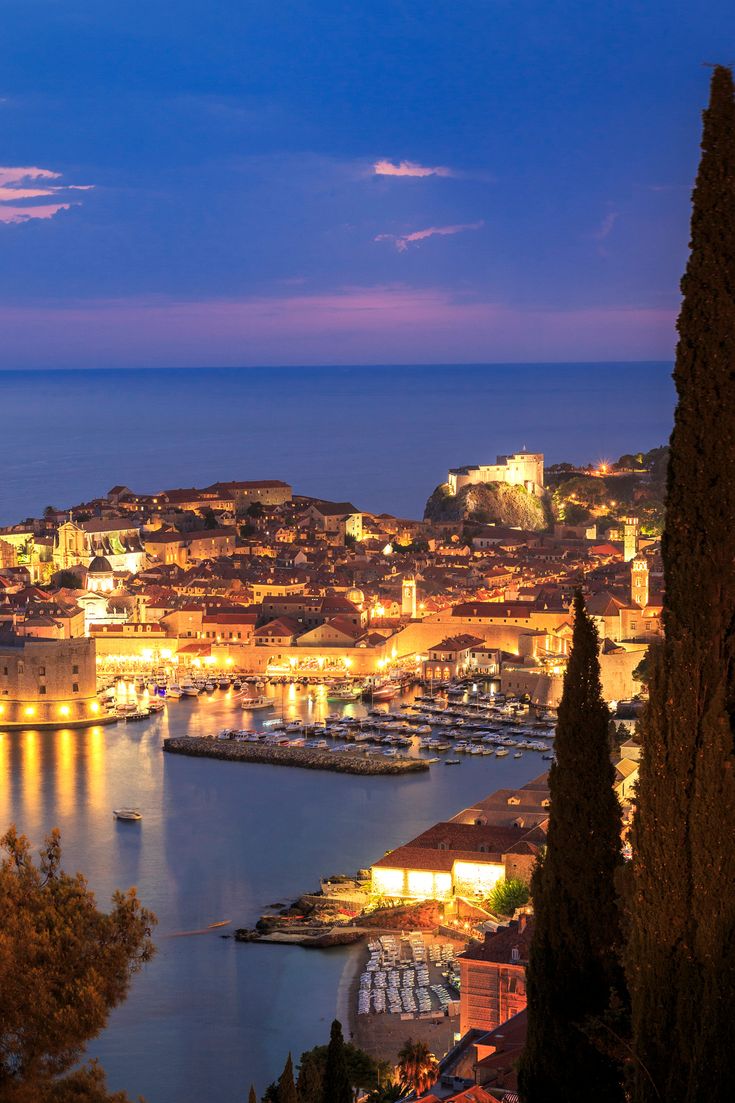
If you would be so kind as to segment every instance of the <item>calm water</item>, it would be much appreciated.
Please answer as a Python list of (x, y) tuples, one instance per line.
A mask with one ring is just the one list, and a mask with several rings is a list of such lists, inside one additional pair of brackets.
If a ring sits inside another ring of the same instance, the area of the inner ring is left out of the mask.
[(293, 484), (298, 492), (353, 502), (358, 508), (419, 517), (427, 496), (453, 465), (493, 461), (496, 454), (524, 448), (545, 452), (550, 462), (596, 460), (661, 445), (670, 433), (674, 396), (669, 363), (608, 364), (419, 367), (110, 371), (0, 373), (3, 431), (0, 437), (0, 525), (40, 512), (48, 503), (59, 507), (100, 495), (119, 482), (139, 491), (207, 484), (220, 479), (280, 478)]
[[(156, 959), (134, 982), (129, 1000), (113, 1015), (110, 1027), (92, 1049), (106, 1067), (112, 1087), (144, 1094), (149, 1103), (241, 1103), (252, 1079), (260, 1091), (279, 1073), (289, 1048), (296, 1055), (327, 1038), (341, 973), (353, 950), (318, 951), (237, 944), (213, 934), (171, 937), (228, 918), (236, 925), (251, 925), (268, 905), (316, 888), (321, 876), (364, 867), (387, 850), (502, 785), (522, 783), (541, 772), (545, 764), (537, 754), (526, 753), (522, 759), (466, 758), (459, 767), (433, 766), (428, 774), (403, 779), (371, 778), (165, 756), (160, 749), (163, 735), (214, 730), (243, 721), (237, 702), (219, 690), (210, 698), (170, 702), (166, 714), (144, 724), (123, 724), (86, 731), (0, 733), (0, 825), (14, 821), (36, 844), (53, 825), (61, 827), (66, 867), (83, 869), (103, 903), (115, 888), (137, 884), (143, 901), (159, 915)], [(140, 806), (144, 819), (138, 826), (114, 821), (111, 808), (128, 804)], [(285, 708), (292, 714), (306, 707), (295, 701)]]

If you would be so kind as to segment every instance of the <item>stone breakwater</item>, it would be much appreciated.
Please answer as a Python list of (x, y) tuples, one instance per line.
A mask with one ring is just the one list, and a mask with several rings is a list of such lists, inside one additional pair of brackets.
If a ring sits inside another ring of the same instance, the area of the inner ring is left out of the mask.
[(204, 757), (243, 762), (287, 766), (371, 776), (384, 775), (400, 776), (429, 769), (428, 763), (423, 760), (403, 757), (387, 759), (377, 755), (343, 752), (337, 754), (324, 750), (278, 746), (266, 746), (262, 744), (186, 736), (164, 739), (163, 748), (165, 752), (198, 757)]

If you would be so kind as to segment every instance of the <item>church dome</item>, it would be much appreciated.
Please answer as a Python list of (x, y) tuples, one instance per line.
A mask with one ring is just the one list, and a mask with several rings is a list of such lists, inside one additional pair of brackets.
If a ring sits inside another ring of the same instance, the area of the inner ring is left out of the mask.
[(360, 606), (364, 604), (365, 596), (361, 589), (354, 587), (346, 591), (346, 599), (356, 606)]
[(107, 574), (112, 573), (112, 568), (107, 558), (103, 556), (95, 556), (92, 560), (88, 568), (88, 573), (93, 574)]

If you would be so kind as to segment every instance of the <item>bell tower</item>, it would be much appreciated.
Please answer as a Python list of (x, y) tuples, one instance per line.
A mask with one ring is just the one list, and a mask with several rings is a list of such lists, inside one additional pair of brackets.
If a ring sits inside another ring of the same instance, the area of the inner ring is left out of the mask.
[(648, 604), (649, 590), (649, 566), (647, 561), (641, 554), (632, 559), (630, 564), (631, 572), (631, 601), (641, 608), (645, 608)]
[(401, 606), (401, 613), (403, 617), (416, 618), (417, 612), (416, 587), (416, 579), (412, 576), (405, 576), (402, 581), (401, 595), (402, 599)]
[(638, 517), (626, 517), (624, 520), (624, 561), (629, 562), (633, 560), (637, 553), (638, 531)]

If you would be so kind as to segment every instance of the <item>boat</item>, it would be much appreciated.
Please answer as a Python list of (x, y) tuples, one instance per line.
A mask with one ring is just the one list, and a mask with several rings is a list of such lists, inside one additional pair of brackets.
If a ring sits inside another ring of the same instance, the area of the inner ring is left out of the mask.
[(165, 708), (165, 702), (159, 697), (152, 697), (148, 703), (148, 711), (150, 714), (162, 712)]
[(218, 683), (221, 690), (226, 690), (230, 688), (230, 682), (229, 678), (221, 678)]
[(244, 697), (241, 702), (241, 707), (243, 710), (252, 711), (274, 707), (274, 701), (262, 695), (252, 697)]
[(496, 757), (503, 757), (508, 755), (509, 753), (508, 749), (501, 747), (496, 752)]
[(363, 691), (362, 685), (354, 685), (350, 683), (338, 683), (329, 690), (327, 694), (327, 700), (331, 702), (334, 701), (342, 701), (349, 702), (358, 700)]
[(148, 708), (140, 708), (133, 711), (127, 712), (124, 716), (125, 722), (137, 721), (141, 721), (149, 718), (150, 712)]
[(242, 682), (238, 679), (234, 679), (236, 680), (232, 683), (233, 690), (237, 691), (241, 690), (242, 686)]
[(394, 682), (387, 682), (371, 688), (371, 698), (375, 701), (388, 701), (393, 699), (400, 691), (400, 685)]
[(187, 697), (194, 697), (198, 696), (199, 691), (196, 685), (191, 680), (183, 681), (180, 685), (181, 695)]
[(456, 758), (448, 758), (443, 761), (446, 766), (461, 765), (460, 759)]
[(522, 751), (517, 751), (513, 754), (514, 759), (519, 759), (524, 756)]
[(113, 809), (113, 815), (118, 820), (129, 822), (133, 822), (142, 820), (142, 816), (139, 810), (131, 808), (121, 808), (117, 809)]
[(177, 684), (173, 683), (168, 685), (166, 691), (166, 696), (177, 699), (182, 696), (182, 688)]
[(210, 693), (214, 692), (215, 686), (213, 682), (207, 681), (204, 688), (207, 693)]

